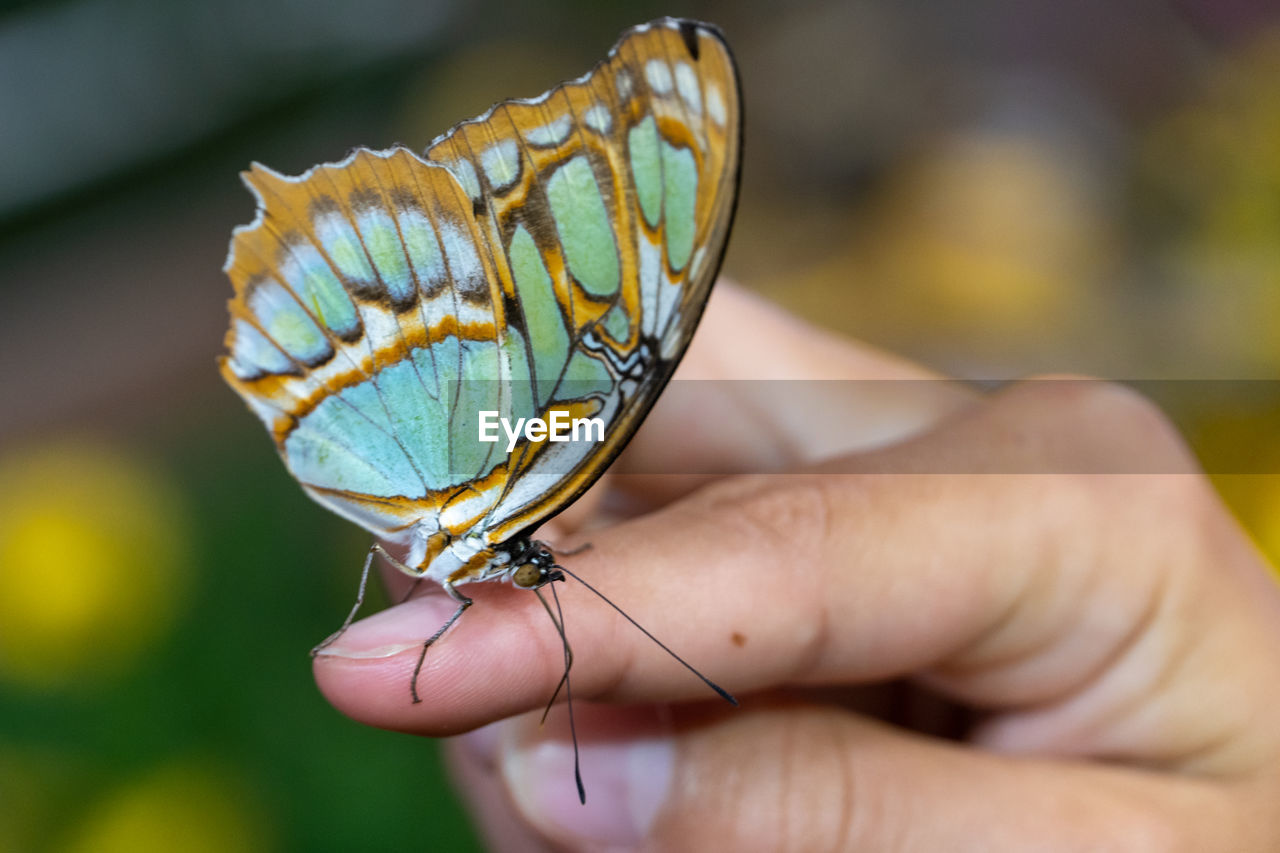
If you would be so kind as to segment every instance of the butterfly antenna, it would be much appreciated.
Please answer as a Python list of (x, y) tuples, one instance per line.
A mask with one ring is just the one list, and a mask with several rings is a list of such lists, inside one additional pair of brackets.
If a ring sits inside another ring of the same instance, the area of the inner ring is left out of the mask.
[(584, 586), (615, 610), (653, 642), (707, 685), (726, 701), (735, 707), (740, 704), (732, 695), (701, 673), (658, 639), (607, 597), (575, 573), (562, 566), (556, 566)]
[[(564, 632), (562, 620), (558, 620), (556, 616), (538, 589), (534, 590), (561, 638), (566, 658), (565, 669), (563, 674), (544, 710), (540, 723), (544, 724), (551, 708), (559, 694), (560, 690), (566, 685), (573, 660), (573, 654)], [(559, 611), (558, 597), (556, 603)]]
[(565, 656), (565, 669), (560, 682), (557, 686), (540, 722), (544, 722), (551, 707), (559, 693), (560, 687), (564, 686), (566, 693), (566, 703), (568, 707), (569, 723), (574, 755), (574, 775), (580, 803), (585, 805), (585, 788), (582, 778), (579, 759), (579, 748), (573, 709), (570, 673), (573, 657), (564, 629), (563, 613), (553, 581), (551, 590), (557, 613), (553, 613), (538, 589), (534, 590), (546, 610), (561, 638)]

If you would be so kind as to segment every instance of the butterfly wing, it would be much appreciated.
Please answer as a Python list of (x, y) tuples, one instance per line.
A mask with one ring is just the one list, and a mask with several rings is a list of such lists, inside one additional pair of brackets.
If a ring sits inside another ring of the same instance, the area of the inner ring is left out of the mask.
[(257, 165), (244, 177), (259, 199), (259, 219), (234, 233), (226, 270), (236, 289), (222, 374), (265, 423), (289, 469), (315, 499), (385, 538), (397, 540), (423, 518), (438, 518), (459, 502), (459, 484), (466, 483), (462, 500), (504, 480), (499, 470), (507, 463), (491, 446), (465, 442), (458, 396), (464, 376), (494, 375), (501, 358), (492, 305), (492, 271), (481, 253), (470, 202), (449, 171), (426, 164), (403, 148), (379, 154), (361, 150), (341, 164), (318, 167), (300, 178), (285, 178)]
[[(597, 478), (643, 420), (688, 344), (723, 255), (735, 203), (740, 147), (740, 104), (733, 62), (719, 34), (705, 25), (667, 19), (629, 31), (597, 69), (534, 100), (506, 102), (433, 142), (424, 161), (405, 149), (357, 151), (346, 160), (290, 179), (257, 165), (244, 178), (260, 202), (257, 219), (234, 233), (226, 270), (236, 290), (222, 374), (265, 423), (290, 471), (316, 500), (386, 539), (413, 545), (411, 560), (424, 569), (454, 539), (477, 532), (492, 546), (530, 529), (572, 501)], [(603, 442), (521, 442), (508, 457), (504, 443), (479, 442), (477, 416), (484, 409), (514, 420), (557, 412), (605, 421)]]
[(695, 22), (666, 19), (630, 30), (595, 70), (536, 99), (500, 103), (482, 118), (460, 125), (428, 147), (427, 157), (452, 169), (472, 199), (491, 252), (506, 262), (507, 328), (522, 330), (530, 348), (528, 384), (540, 415), (559, 408), (574, 416), (593, 414), (605, 421), (604, 441), (598, 444), (521, 442), (512, 453), (501, 498), (480, 523), (487, 542), (500, 543), (531, 529), (568, 504), (597, 479), (644, 419), (685, 351), (720, 265), (734, 213), (740, 165), (741, 107), (735, 67), (725, 42), (716, 29)]

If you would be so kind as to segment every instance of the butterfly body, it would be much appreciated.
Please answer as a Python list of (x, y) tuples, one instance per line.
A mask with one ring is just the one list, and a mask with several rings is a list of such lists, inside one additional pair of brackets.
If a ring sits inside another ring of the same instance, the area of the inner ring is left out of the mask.
[[(259, 203), (256, 220), (235, 230), (225, 269), (235, 288), (222, 375), (266, 426), (289, 470), (313, 499), (401, 548), (406, 572), (446, 586), (495, 579), (532, 587), (546, 551), (528, 535), (592, 484), (635, 432), (669, 378), (689, 342), (719, 267), (732, 221), (740, 160), (741, 109), (733, 61), (719, 33), (705, 24), (665, 19), (630, 30), (597, 68), (534, 99), (504, 102), (434, 140), (421, 156), (405, 148), (357, 150), (344, 160), (289, 178), (255, 163), (244, 179)], [(476, 427), (480, 411), (520, 417), (597, 418), (605, 425), (598, 441), (521, 440), (513, 447), (481, 440)]]

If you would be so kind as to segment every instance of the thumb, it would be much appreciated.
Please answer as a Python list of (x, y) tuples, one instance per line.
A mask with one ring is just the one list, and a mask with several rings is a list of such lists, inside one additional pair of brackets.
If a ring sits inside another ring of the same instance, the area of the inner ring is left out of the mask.
[[(1206, 783), (1172, 779), (1125, 768), (1008, 757), (909, 733), (833, 707), (791, 704), (770, 705), (757, 697), (754, 709), (575, 706), (587, 802), (581, 806), (574, 787), (572, 746), (562, 725), (537, 726), (537, 714), (509, 721), (491, 748), (490, 763), (520, 820), (557, 845), (570, 849), (745, 850), (1064, 850), (1139, 850), (1210, 849), (1221, 837), (1200, 839), (1210, 847), (1185, 846), (1215, 822), (1204, 820)], [(474, 760), (473, 751), (455, 750), (455, 760)]]

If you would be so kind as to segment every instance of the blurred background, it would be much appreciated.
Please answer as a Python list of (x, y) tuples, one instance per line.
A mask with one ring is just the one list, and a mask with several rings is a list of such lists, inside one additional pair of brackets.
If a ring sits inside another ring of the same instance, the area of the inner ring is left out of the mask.
[(434, 742), (365, 729), (338, 716), (313, 689), (306, 650), (333, 629), (349, 605), (368, 536), (314, 506), (288, 477), (259, 426), (215, 375), (230, 288), (220, 272), (231, 227), (252, 218), (252, 201), (235, 176), (253, 159), (292, 174), (360, 145), (421, 147), (438, 133), (503, 97), (532, 95), (591, 66), (627, 26), (669, 13), (721, 24), (741, 63), (748, 114), (744, 187), (726, 272), (808, 318), (964, 377), (991, 381), (1049, 369), (1147, 381), (1193, 403), (1211, 388), (1222, 398), (1174, 412), (1227, 499), (1273, 560), (1280, 558), (1280, 401), (1280, 9), (1265, 0), (874, 0), (862, 2), (540, 2), (230, 0), (11, 0), (0, 5), (0, 852), (185, 850), (208, 851), (472, 849), (475, 837), (443, 778)]

